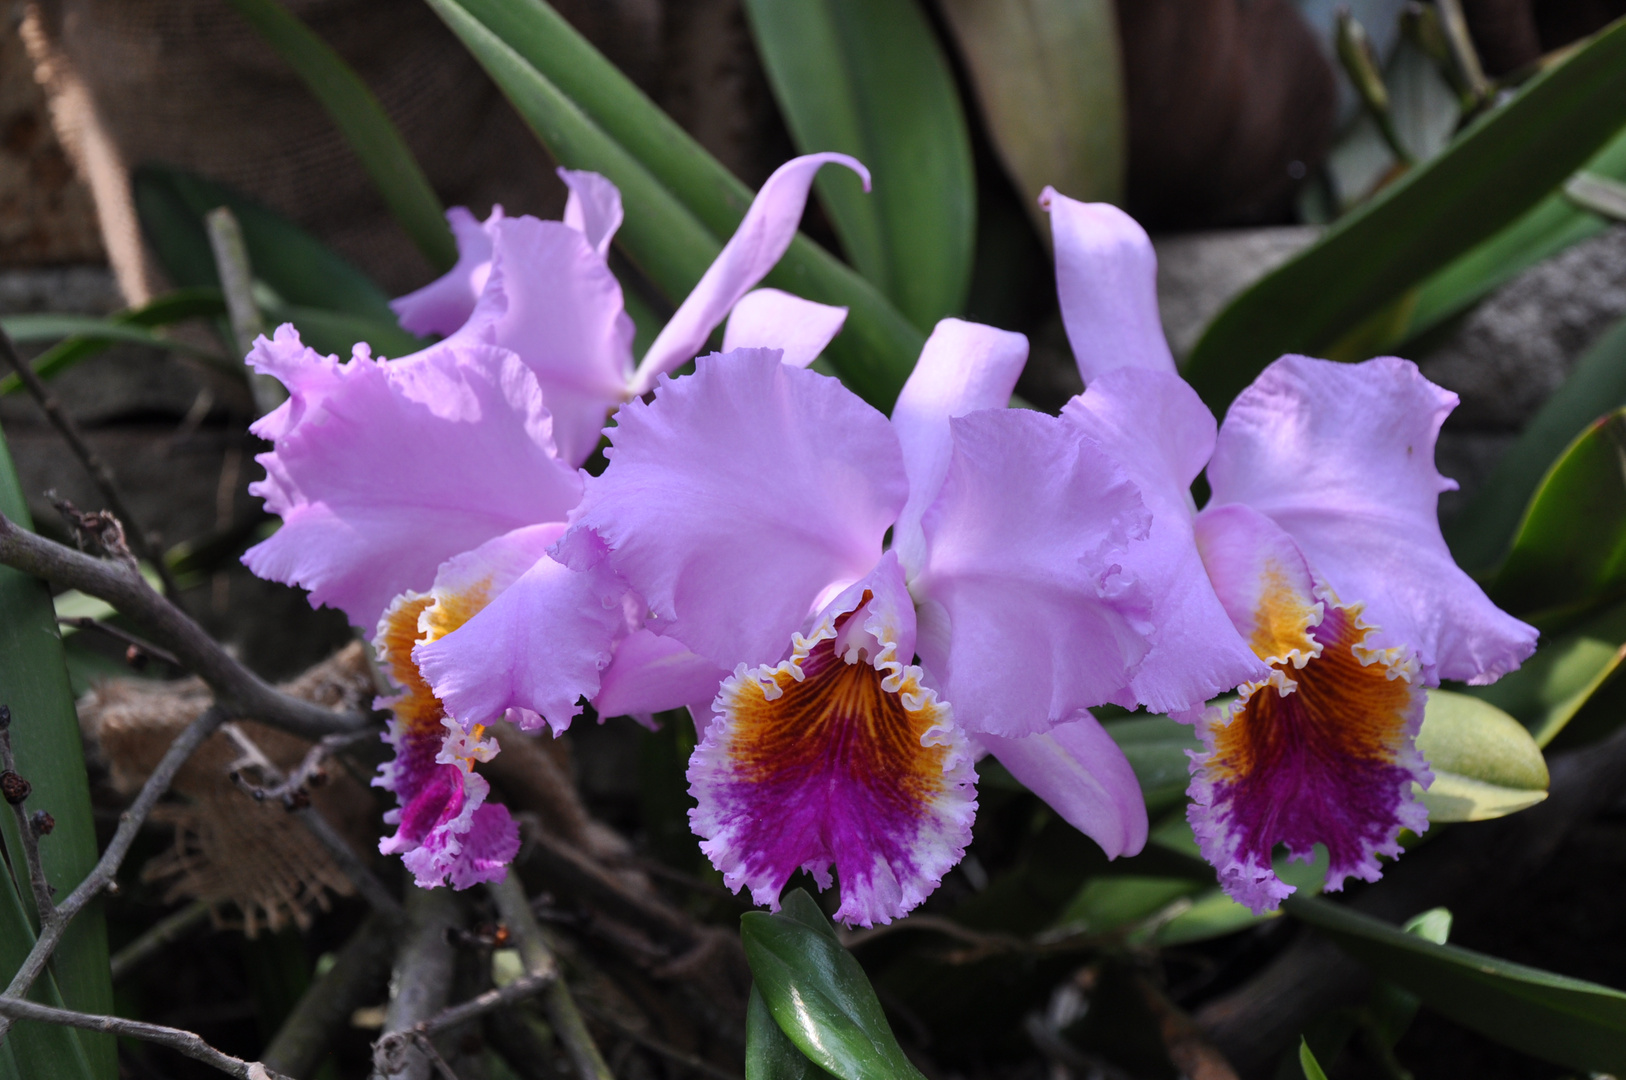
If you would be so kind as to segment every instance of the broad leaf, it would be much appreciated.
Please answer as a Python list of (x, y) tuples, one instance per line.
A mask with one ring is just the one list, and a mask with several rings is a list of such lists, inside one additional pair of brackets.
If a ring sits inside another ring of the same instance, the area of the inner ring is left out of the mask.
[(1381, 976), (1416, 994), (1431, 1009), (1501, 1044), (1574, 1068), (1618, 1073), (1626, 1069), (1626, 993), (1603, 986), (1554, 974), (1451, 945), (1443, 945), (1323, 899), (1291, 897), (1284, 902), (1284, 910), (1328, 935), (1352, 956)]
[(1202, 745), (1192, 725), (1179, 723), (1165, 716), (1152, 716), (1104, 722), (1103, 727), (1123, 751), (1136, 775), (1149, 809), (1153, 814), (1183, 801), (1190, 778), (1188, 750), (1202, 750)]
[(332, 117), (395, 218), (438, 272), (449, 270), (457, 259), (457, 248), (435, 192), (405, 142), (373, 94), (344, 59), (276, 0), (229, 0), (291, 67)]
[(745, 1080), (819, 1080), (830, 1075), (807, 1058), (779, 1028), (757, 987), (753, 984), (749, 995), (746, 1030)]
[(1618, 605), (1542, 641), (1536, 653), (1518, 669), (1490, 686), (1469, 688), (1469, 692), (1507, 712), (1527, 728), (1538, 746), (1572, 746), (1604, 737), (1626, 719), (1626, 702), (1620, 701), (1620, 685), (1614, 681), (1626, 656), (1626, 605)]
[(899, 1047), (868, 979), (855, 959), (843, 947), (814, 901), (802, 890), (794, 890), (784, 898), (784, 913), (749, 912), (742, 916), (742, 939), (755, 982), (767, 1007), (783, 1033), (814, 1063), (843, 1080), (923, 1079)]
[(1186, 376), (1212, 408), (1221, 409), (1268, 363), (1283, 353), (1323, 354), (1379, 311), (1456, 258), (1517, 219), (1596, 153), (1626, 122), (1626, 21), (1599, 35), (1567, 61), (1531, 81), (1513, 100), (1476, 121), (1450, 148), (1335, 224), (1320, 241), (1274, 271), (1230, 304), (1208, 328), (1187, 361)]
[(1010, 174), (1041, 236), (1049, 237), (1049, 225), (1036, 201), (1046, 185), (1082, 201), (1121, 202), (1125, 183), (1127, 136), (1121, 59), (1115, 7), (1109, 0), (941, 0), (938, 6), (952, 30), (972, 84), (984, 124), (1006, 171)]
[(917, 0), (805, 0), (799, 3), (747, 0), (744, 5), (773, 91), (799, 152), (840, 151), (858, 158), (872, 171), (873, 193), (866, 193), (857, 177), (844, 170), (824, 170), (816, 179), (817, 189), (850, 261), (923, 331), (961, 308), (969, 285), (975, 225), (975, 190), (969, 134), (949, 64)]
[[(52, 314), (20, 314), (0, 317), (0, 327), (17, 343), (36, 343), (75, 338), (107, 344), (128, 343), (177, 352), (217, 361), (223, 360), (219, 353), (166, 337), (142, 326), (113, 319), (90, 315)], [(15, 372), (9, 378), (16, 380)]]
[(1511, 716), (1478, 697), (1431, 688), (1428, 695), (1424, 722), (1416, 743), (1435, 776), (1432, 785), (1417, 795), (1428, 808), (1430, 824), (1486, 820), (1531, 807), (1546, 798), (1549, 778), (1545, 760), (1528, 730)]

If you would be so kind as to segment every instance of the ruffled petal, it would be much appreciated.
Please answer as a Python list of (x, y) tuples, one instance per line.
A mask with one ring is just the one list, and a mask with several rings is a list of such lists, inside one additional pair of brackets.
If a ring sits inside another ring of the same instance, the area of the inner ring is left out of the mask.
[(1261, 661), (1270, 665), (1290, 665), (1300, 669), (1322, 649), (1311, 629), (1321, 622), (1326, 610), (1313, 573), (1294, 540), (1270, 519), (1240, 503), (1208, 508), (1197, 518), (1195, 536), (1203, 561), (1219, 599), (1238, 635)]
[(949, 419), (982, 409), (1005, 409), (1029, 354), (1027, 339), (1023, 335), (956, 319), (943, 319), (936, 325), (892, 411), (892, 422), (902, 448), (910, 487), (909, 499), (894, 529), (893, 547), (900, 552), (906, 570), (917, 571), (926, 557), (920, 519), (941, 487), (953, 451)]
[(649, 603), (652, 630), (672, 636), (720, 665), (776, 663), (792, 635), (832, 593), (867, 574), (881, 554), (881, 542), (908, 495), (900, 451), (889, 422), (832, 378), (783, 365), (777, 351), (743, 350), (701, 358), (693, 375), (662, 383), (652, 403), (632, 401), (617, 414), (608, 469), (591, 481), (559, 556), (579, 568), (590, 564), (589, 551), (606, 550), (609, 563)]
[(772, 270), (795, 237), (815, 174), (824, 164), (840, 164), (856, 172), (869, 190), (869, 172), (858, 160), (839, 153), (816, 153), (795, 158), (779, 167), (762, 186), (731, 239), (651, 345), (640, 364), (632, 385), (633, 395), (642, 395), (654, 386), (657, 378), (693, 358), (736, 302)]
[(978, 734), (974, 740), (997, 758), (1022, 784), (1041, 798), (1065, 820), (1097, 842), (1109, 858), (1140, 853), (1148, 837), (1148, 816), (1139, 783), (1122, 750), (1088, 712), (1039, 734), (1013, 739)]
[(1265, 677), (1268, 672), (1231, 625), (1206, 572), (1193, 536), (1190, 486), (1207, 462), (1216, 437), (1214, 417), (1185, 382), (1173, 373), (1119, 367), (1096, 376), (1085, 393), (1068, 404), (1062, 416), (1077, 423), (1124, 467), (1152, 515), (1147, 541), (1131, 545), (1122, 559), (1127, 573), (1143, 582), (1151, 609), (1150, 651), (1134, 672), (1130, 684), (1136, 701), (1155, 712), (1180, 715), (1243, 683)]
[(619, 190), (611, 180), (597, 173), (560, 167), (556, 172), (570, 190), (562, 219), (565, 225), (583, 234), (589, 245), (599, 256), (606, 257), (611, 243), (623, 220), (623, 208)]
[(1496, 608), (1480, 588), (1453, 563), (1437, 521), (1437, 494), (1455, 486), (1434, 468), (1434, 446), (1441, 423), (1457, 402), (1457, 396), (1425, 380), (1411, 362), (1389, 356), (1351, 365), (1288, 355), (1273, 364), (1230, 406), (1208, 473), (1215, 506), (1241, 502), (1270, 517), (1294, 537), (1312, 566), (1340, 595), (1359, 598), (1374, 625), (1374, 647), (1407, 646), (1415, 650), (1428, 685), (1447, 678), (1486, 684), (1514, 668), (1534, 650), (1537, 631)]
[(1359, 605), (1344, 606), (1324, 588), (1325, 615), (1312, 630), (1318, 653), (1299, 667), (1279, 662), (1268, 680), (1246, 686), (1235, 703), (1213, 709), (1198, 725), (1206, 752), (1193, 755), (1189, 816), (1204, 857), (1215, 866), (1225, 892), (1257, 913), (1275, 909), (1294, 889), (1275, 876), (1271, 855), (1280, 843), (1292, 857), (1310, 861), (1317, 843), (1329, 851), (1326, 888), (1337, 891), (1351, 875), (1371, 882), (1380, 876), (1379, 856), (1398, 856), (1400, 829), (1426, 830), (1427, 809), (1413, 798), (1413, 782), (1427, 786), (1433, 777), (1414, 746), (1426, 702), (1415, 659), (1403, 649), (1372, 649)]
[(467, 322), (486, 283), (492, 258), (491, 230), (504, 217), (501, 205), (494, 206), (486, 222), (480, 223), (464, 206), (447, 209), (446, 216), (458, 248), (458, 258), (452, 269), (426, 286), (391, 301), (390, 305), (402, 327), (411, 333), (421, 335), (450, 335)]
[[(307, 415), (318, 412), (323, 401), (344, 384), (343, 368), (336, 356), (324, 356), (303, 344), (295, 327), (290, 322), (277, 326), (271, 338), (259, 336), (244, 361), (258, 372), (271, 375), (283, 383), (289, 394), (286, 400), (250, 425), (250, 431), (262, 439), (274, 442), (299, 425)], [(357, 357), (370, 357), (370, 348), (358, 344), (353, 355)]]
[(920, 604), (920, 656), (967, 731), (1013, 737), (1033, 734), (1075, 717), (1084, 708), (1110, 701), (1131, 705), (1130, 676), (1147, 651), (1148, 608), (1142, 584), (1124, 573), (1126, 547), (1146, 537), (1150, 516), (1124, 470), (1072, 423), (1029, 410), (984, 410), (952, 420), (953, 454), (942, 490), (923, 519), (929, 562), (910, 585)]
[[(412, 656), (444, 707), (466, 727), (497, 722), (510, 709), (520, 709), (546, 720), (556, 734), (565, 730), (580, 711), (579, 699), (599, 693), (599, 673), (609, 663), (614, 642), (625, 629), (620, 602), (626, 588), (603, 565), (577, 574), (545, 554), (564, 529), (562, 523), (533, 527), (498, 539), (448, 562), (439, 572), (432, 594), (437, 604), (426, 611), (420, 626), (427, 634)], [(454, 618), (441, 623), (442, 611)]]
[(640, 628), (619, 642), (609, 665), (600, 675), (600, 690), (592, 702), (601, 717), (626, 716), (642, 717), (701, 701), (709, 702), (728, 675), (726, 670), (693, 652), (673, 638), (660, 636)]
[[(311, 602), (343, 609), (355, 625), (373, 625), (395, 594), (429, 587), (441, 562), (513, 529), (538, 522), (561, 521), (580, 496), (581, 477), (555, 457), (548, 414), (536, 379), (513, 354), (490, 346), (463, 344), (387, 364), (359, 355), (347, 366), (309, 353), (304, 362), (320, 392), (300, 401), (273, 426), (278, 433), (273, 451), (256, 458), (267, 470), (267, 480), (250, 486), (284, 522), (277, 534), (246, 552), (244, 561), (258, 576), (309, 588)], [(304, 387), (303, 377), (289, 373), (291, 386)]]
[(1105, 371), (1128, 366), (1173, 373), (1176, 368), (1161, 325), (1156, 292), (1157, 264), (1152, 244), (1139, 223), (1119, 209), (1107, 203), (1082, 203), (1045, 188), (1039, 203), (1050, 212), (1056, 261), (1057, 286), (1064, 323), (1081, 374), (1086, 384)]
[(917, 906), (964, 854), (975, 809), (973, 755), (948, 706), (922, 685), (920, 668), (904, 665), (898, 642), (886, 640), (909, 607), (897, 561), (889, 558), (867, 579), (832, 602), (808, 637), (796, 636), (791, 658), (776, 666), (740, 666), (720, 691), (687, 774), (697, 806), (689, 815), (702, 847), (731, 889), (750, 888), (755, 902), (777, 909), (780, 894), (793, 872), (803, 868), (828, 887), (832, 865), (839, 876), (842, 901), (835, 918), (851, 926), (890, 922)]
[(748, 293), (733, 306), (725, 329), (722, 352), (743, 348), (780, 349), (783, 353), (782, 363), (804, 368), (811, 364), (841, 330), (848, 312), (848, 308), (815, 303), (775, 289), (761, 288)]

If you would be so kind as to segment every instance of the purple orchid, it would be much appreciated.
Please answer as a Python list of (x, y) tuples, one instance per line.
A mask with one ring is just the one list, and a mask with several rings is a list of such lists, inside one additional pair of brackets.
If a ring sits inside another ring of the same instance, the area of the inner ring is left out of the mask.
[[(1273, 363), (1233, 402), (1220, 426), (1177, 373), (1157, 316), (1155, 256), (1146, 233), (1129, 217), (1110, 205), (1078, 203), (1047, 189), (1041, 201), (1051, 213), (1062, 314), (1087, 391), (1063, 410), (1129, 465), (1166, 543), (1145, 545), (1130, 568), (1186, 596), (1180, 619), (1161, 622), (1143, 677), (1161, 672), (1157, 654), (1189, 673), (1238, 672), (1235, 702), (1205, 710), (1165, 710), (1196, 721), (1206, 750), (1193, 758), (1190, 818), (1202, 850), (1230, 896), (1262, 913), (1293, 891), (1272, 871), (1272, 852), (1281, 843), (1293, 858), (1309, 859), (1317, 842), (1330, 852), (1326, 888), (1339, 889), (1348, 877), (1376, 880), (1381, 856), (1398, 855), (1400, 830), (1426, 828), (1426, 811), (1412, 793), (1433, 778), (1414, 745), (1427, 691), (1443, 678), (1487, 684), (1515, 667), (1533, 651), (1537, 631), (1500, 611), (1452, 560), (1437, 523), (1437, 495), (1456, 486), (1436, 471), (1433, 452), (1440, 426), (1458, 398), (1424, 379), (1410, 361), (1387, 357), (1349, 365), (1289, 355)], [(1199, 514), (1190, 500), (1189, 485), (1206, 463), (1212, 498)]]
[(712, 695), (726, 672), (672, 640), (643, 629), (644, 604), (608, 569), (575, 573), (548, 556), (583, 488), (575, 464), (595, 447), (608, 411), (693, 354), (732, 308), (726, 339), (782, 348), (798, 362), (809, 363), (840, 327), (845, 312), (767, 290), (749, 291), (782, 255), (795, 233), (815, 171), (833, 161), (868, 176), (852, 158), (824, 153), (789, 161), (765, 184), (733, 237), (635, 370), (630, 359), (631, 327), (604, 253), (620, 218), (619, 195), (608, 180), (586, 173), (563, 173), (573, 192), (563, 223), (494, 215), (482, 226), (463, 210), (450, 214), (462, 255), (452, 273), (397, 304), (411, 329), (452, 331), (444, 341), (398, 361), (377, 361), (360, 345), (348, 365), (305, 348), (289, 325), (257, 343), (248, 362), (285, 383), (291, 397), (252, 428), (275, 448), (259, 457), (267, 478), (250, 488), (284, 524), (243, 559), (260, 576), (309, 588), (311, 602), (341, 608), (357, 626), (378, 626), (377, 651), (403, 692), (387, 702), (396, 714), (387, 737), (397, 752), (377, 782), (398, 795), (397, 832), (381, 849), (399, 853), (426, 888), (449, 878), (458, 887), (500, 876), (518, 841), (506, 808), (483, 802), (489, 788), (472, 766), (497, 751), (483, 727), (508, 714), (523, 728), (564, 731), (587, 698), (602, 715), (645, 715)]

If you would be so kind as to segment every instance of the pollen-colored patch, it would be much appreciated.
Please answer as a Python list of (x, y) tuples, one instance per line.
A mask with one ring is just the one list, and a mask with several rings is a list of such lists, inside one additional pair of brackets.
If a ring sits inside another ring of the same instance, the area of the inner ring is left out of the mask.
[(1400, 828), (1426, 829), (1426, 810), (1411, 797), (1414, 779), (1426, 785), (1431, 778), (1414, 745), (1425, 699), (1415, 660), (1401, 650), (1370, 651), (1363, 643), (1375, 629), (1361, 622), (1359, 606), (1343, 606), (1326, 593), (1324, 614), (1311, 631), (1317, 649), (1297, 667), (1287, 660), (1276, 661), (1271, 678), (1245, 687), (1232, 705), (1212, 711), (1199, 725), (1208, 752), (1194, 759), (1190, 817), (1206, 857), (1217, 868), (1226, 891), (1258, 912), (1273, 909), (1294, 889), (1276, 878), (1270, 861), (1277, 844), (1284, 844), (1292, 857), (1309, 859), (1318, 842), (1330, 853), (1326, 887), (1337, 890), (1350, 875), (1373, 881), (1379, 876), (1379, 855), (1397, 855)]
[(779, 665), (739, 669), (721, 687), (704, 740), (692, 759), (688, 776), (699, 805), (690, 818), (704, 849), (734, 890), (749, 885), (756, 901), (776, 908), (780, 891), (797, 868), (807, 869), (827, 887), (832, 864), (841, 878), (842, 903), (836, 917), (852, 925), (887, 922), (916, 906), (963, 854), (974, 809), (974, 773), (963, 735), (953, 723), (951, 707), (920, 685), (921, 671), (892, 661), (893, 648), (856, 645), (845, 630), (867, 610), (862, 606), (798, 642), (792, 658)]
[(1318, 652), (1319, 644), (1310, 629), (1323, 619), (1323, 604), (1298, 586), (1295, 576), (1273, 559), (1267, 559), (1261, 571), (1260, 599), (1255, 609), (1249, 645), (1253, 653), (1272, 665), (1291, 661), (1299, 667)]
[(420, 643), (434, 641), (444, 637), (462, 626), (485, 608), (490, 601), (490, 580), (487, 578), (457, 592), (437, 588), (433, 593), (433, 603), (424, 610), (417, 627), (421, 634)]

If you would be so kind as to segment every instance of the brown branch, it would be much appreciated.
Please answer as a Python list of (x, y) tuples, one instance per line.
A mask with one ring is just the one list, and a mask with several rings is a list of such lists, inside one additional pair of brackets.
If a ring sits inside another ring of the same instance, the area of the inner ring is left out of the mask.
[[(202, 713), (177, 736), (128, 809), (122, 813), (114, 837), (91, 873), (51, 913), (41, 912), (41, 932), (32, 949), (0, 998), (0, 1006), (10, 1007), (21, 1002), (55, 950), (68, 924), (85, 905), (113, 882), (140, 829), (159, 798), (166, 792), (182, 765), (225, 720), (225, 712), (215, 705)], [(0, 1040), (4, 1037), (16, 1015), (0, 1009)]]
[(55, 912), (52, 889), (44, 872), (40, 859), (38, 837), (24, 805), (32, 786), (16, 772), (16, 763), (10, 736), (11, 713), (8, 706), (0, 705), (0, 771), (0, 784), (5, 801), (12, 807), (24, 855), (27, 873), (42, 926)]
[(347, 1029), (355, 1009), (374, 1002), (388, 981), (394, 948), (390, 925), (376, 914), (369, 917), (340, 950), (331, 968), (303, 995), (263, 1053), (263, 1060), (271, 1067), (302, 1078), (314, 1073), (334, 1039)]
[(176, 657), (181, 666), (201, 677), (214, 693), (220, 706), (233, 716), (250, 718), (308, 738), (362, 729), (374, 725), (371, 716), (357, 713), (336, 713), (277, 691), (243, 666), (186, 614), (152, 589), (140, 575), (115, 561), (91, 557), (38, 536), (0, 515), (0, 563), (64, 587), (72, 588), (105, 601), (141, 626), (143, 630)]
[(742, 1080), (738, 1075), (716, 1066), (697, 1056), (629, 1026), (604, 1009), (599, 1008), (584, 1000), (581, 1007), (621, 1036), (691, 1072), (718, 1080)]
[(166, 1046), (240, 1080), (293, 1080), (259, 1062), (248, 1062), (217, 1050), (196, 1034), (185, 1030), (112, 1016), (89, 1014), (51, 1007), (25, 1000), (0, 995), (0, 1014), (8, 1023), (19, 1019), (61, 1025), (137, 1039)]
[(133, 654), (145, 655), (178, 668), (182, 666), (179, 661), (172, 653), (137, 636), (92, 617), (58, 617), (58, 623), (65, 626), (70, 626), (81, 631), (98, 632), (124, 643)]
[(150, 534), (142, 528), (123, 498), (112, 470), (89, 444), (79, 426), (63, 409), (30, 365), (21, 359), (8, 335), (0, 327), (0, 354), (15, 370), (22, 383), (90, 475), (112, 513), (130, 526), (137, 553), (154, 566), (163, 584), (165, 595), (174, 600), (179, 594), (179, 590), (160, 549)]
[[(447, 933), (461, 927), (461, 912), (455, 896), (445, 888), (425, 889), (409, 886), (405, 900), (406, 928), (394, 961), (383, 1035), (373, 1045), (373, 1070), (381, 1077), (423, 1080), (433, 1062), (420, 1041), (409, 1037), (418, 1024), (438, 1014), (444, 1007), (454, 974), (455, 955)], [(406, 1033), (408, 1038), (390, 1039), (392, 1034)]]
[(181, 939), (210, 916), (211, 906), (207, 901), (198, 900), (164, 918), (110, 958), (111, 978), (115, 983), (170, 944)]

